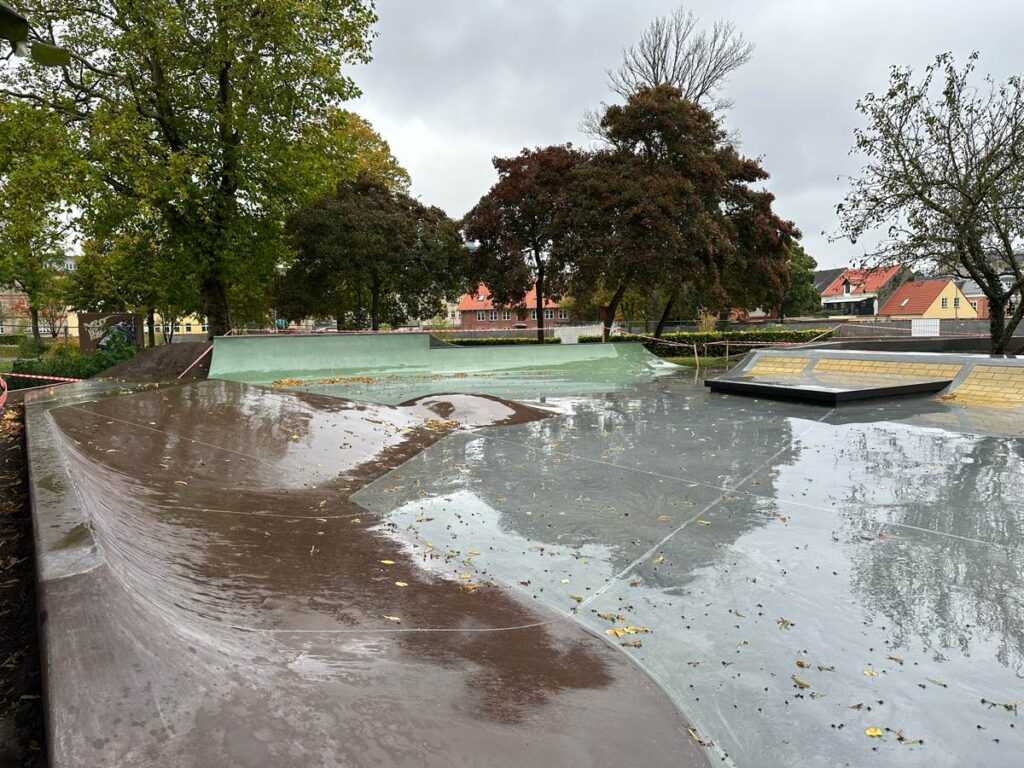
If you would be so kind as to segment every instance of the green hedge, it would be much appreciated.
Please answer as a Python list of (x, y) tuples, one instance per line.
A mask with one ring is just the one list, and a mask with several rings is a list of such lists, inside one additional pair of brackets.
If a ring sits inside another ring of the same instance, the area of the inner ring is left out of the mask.
[[(476, 338), (449, 338), (439, 337), (448, 343), (459, 346), (483, 346), (502, 345), (537, 344), (536, 337), (498, 337)], [(545, 337), (545, 344), (560, 344), (562, 340), (558, 337)]]
[[(105, 350), (98, 350), (86, 357), (66, 348), (54, 356), (32, 359), (21, 359), (14, 362), (12, 368), (13, 373), (80, 378), (89, 378), (116, 364), (133, 357), (136, 351), (134, 347), (122, 345)], [(44, 384), (44, 381), (17, 377), (6, 378), (9, 389), (14, 390)]]
[[(692, 345), (697, 344), (699, 354), (709, 356), (725, 356), (725, 345), (705, 346), (710, 342), (730, 341), (745, 342), (805, 343), (830, 332), (829, 328), (817, 328), (813, 329), (779, 329), (668, 333), (662, 336), (662, 341), (688, 344), (690, 351), (672, 344), (663, 344), (629, 335), (614, 339), (614, 343), (643, 343), (648, 350), (661, 357), (675, 356), (692, 354)], [(601, 336), (581, 336), (578, 343), (601, 343)], [(729, 350), (731, 354), (747, 347), (738, 347)]]

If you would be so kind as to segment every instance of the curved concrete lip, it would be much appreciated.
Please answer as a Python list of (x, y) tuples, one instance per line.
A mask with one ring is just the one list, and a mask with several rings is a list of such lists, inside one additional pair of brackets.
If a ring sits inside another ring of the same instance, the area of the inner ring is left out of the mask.
[(35, 398), (27, 408), (51, 765), (58, 766), (373, 766), (706, 765), (709, 760), (668, 697), (625, 655), (567, 618), (492, 584), (469, 557), (456, 560), (408, 532), (390, 530), (348, 497), (457, 427), (452, 419), (474, 425), (544, 418), (544, 412), (498, 401), (438, 395), (397, 409), (218, 381), (116, 395), (79, 385)]

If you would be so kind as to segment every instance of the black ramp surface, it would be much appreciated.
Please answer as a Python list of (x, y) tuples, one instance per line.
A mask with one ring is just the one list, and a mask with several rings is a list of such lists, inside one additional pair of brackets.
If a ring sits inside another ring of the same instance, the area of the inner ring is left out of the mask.
[(621, 652), (558, 614), (490, 583), (468, 555), (455, 560), (408, 532), (398, 531), (348, 500), (349, 495), (437, 441), (453, 426), (439, 414), (515, 425), (546, 414), (489, 399), (476, 406), (467, 395), (445, 406), (442, 395), (405, 408), (355, 404), (333, 398), (263, 389), (230, 382), (208, 382), (120, 396), (90, 397), (69, 389), (30, 404), (30, 445), (38, 546), (51, 761), (54, 766), (549, 766), (702, 765), (707, 761), (667, 696)]

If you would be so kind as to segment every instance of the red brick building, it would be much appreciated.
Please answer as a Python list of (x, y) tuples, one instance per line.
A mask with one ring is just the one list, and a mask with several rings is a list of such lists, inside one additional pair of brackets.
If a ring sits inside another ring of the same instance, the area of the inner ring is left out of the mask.
[[(496, 305), (492, 302), (489, 290), (486, 285), (481, 284), (475, 293), (468, 293), (462, 296), (457, 307), (462, 329), (473, 330), (536, 329), (538, 325), (534, 285), (517, 308)], [(543, 296), (543, 315), (545, 327), (553, 327), (571, 322), (572, 318), (568, 310), (560, 308), (558, 302)]]

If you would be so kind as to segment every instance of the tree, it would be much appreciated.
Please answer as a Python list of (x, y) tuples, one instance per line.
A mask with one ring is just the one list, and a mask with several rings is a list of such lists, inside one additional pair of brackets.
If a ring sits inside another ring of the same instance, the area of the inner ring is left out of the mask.
[(334, 315), (339, 330), (348, 324), (378, 330), (383, 322), (398, 326), (411, 318), (425, 319), (440, 313), (444, 301), (456, 298), (467, 282), (467, 260), (457, 225), (436, 207), (427, 207), (384, 180), (364, 172), (354, 181), (339, 183), (335, 192), (295, 211), (288, 219), (288, 230), (297, 253), (293, 264), (280, 280), (276, 290), (278, 308), (284, 315), (294, 317)]
[(687, 283), (701, 287), (705, 306), (734, 306), (769, 301), (775, 307), (785, 288), (787, 248), (799, 234), (794, 225), (778, 218), (771, 210), (772, 194), (749, 186), (768, 177), (758, 162), (741, 156), (725, 139), (724, 132), (710, 111), (684, 99), (673, 86), (661, 86), (634, 94), (624, 106), (608, 106), (600, 124), (609, 145), (573, 171), (556, 223), (555, 260), (566, 272), (573, 295), (587, 296), (600, 286), (612, 292), (602, 312), (607, 336), (622, 298), (631, 286), (647, 292), (662, 289), (675, 296)]
[(1024, 314), (1024, 274), (1021, 251), (1024, 240), (1024, 91), (1018, 75), (999, 85), (989, 76), (980, 88), (970, 83), (978, 54), (972, 54), (963, 69), (958, 69), (951, 54), (939, 54), (918, 80), (910, 68), (893, 67), (888, 89), (880, 95), (869, 93), (856, 104), (868, 124), (856, 131), (853, 152), (863, 155), (867, 162), (837, 208), (841, 234), (855, 243), (866, 234), (884, 226), (885, 234), (866, 259), (878, 265), (899, 263), (924, 271), (936, 270), (975, 280), (989, 301), (992, 354), (1003, 354)]
[(33, 335), (40, 339), (39, 312), (41, 303), (65, 264), (65, 244), (73, 225), (72, 200), (77, 196), (82, 172), (80, 163), (64, 127), (51, 111), (23, 103), (9, 102), (0, 104), (0, 283), (11, 285), (26, 293)]
[(492, 159), (500, 179), (463, 219), (462, 226), (466, 239), (477, 244), (474, 256), (476, 278), (487, 285), (496, 304), (507, 306), (520, 305), (533, 285), (537, 322), (538, 343), (544, 342), (544, 298), (559, 291), (550, 292), (548, 267), (555, 233), (554, 226), (559, 199), (565, 189), (565, 179), (586, 157), (584, 153), (567, 144), (523, 150), (515, 157)]
[(623, 50), (623, 62), (617, 70), (608, 72), (610, 89), (625, 100), (643, 90), (663, 85), (675, 86), (684, 99), (717, 110), (727, 109), (733, 102), (721, 96), (720, 91), (732, 73), (750, 60), (755, 46), (737, 32), (733, 23), (725, 20), (717, 20), (709, 31), (698, 28), (699, 21), (692, 12), (678, 8), (672, 14), (656, 18), (643, 33), (636, 44)]
[(783, 297), (779, 312), (780, 318), (811, 314), (821, 309), (821, 298), (814, 284), (814, 274), (818, 264), (815, 259), (805, 252), (801, 245), (794, 243), (790, 248), (788, 264), (789, 280), (789, 285)]
[(343, 67), (368, 60), (373, 13), (368, 1), (346, 0), (256, 2), (236, 0), (122, 3), (84, 3), (79, 0), (60, 0), (32, 9), (41, 29), (60, 30), (71, 63), (57, 71), (22, 67), (0, 71), (0, 94), (51, 107), (76, 134), (98, 185), (157, 216), (164, 244), (190, 260), (211, 334), (225, 333), (231, 325), (231, 299), (250, 302), (270, 281), (278, 264), (288, 258), (283, 222), (289, 210), (327, 183), (330, 151), (314, 151), (331, 145), (338, 103), (359, 94)]

